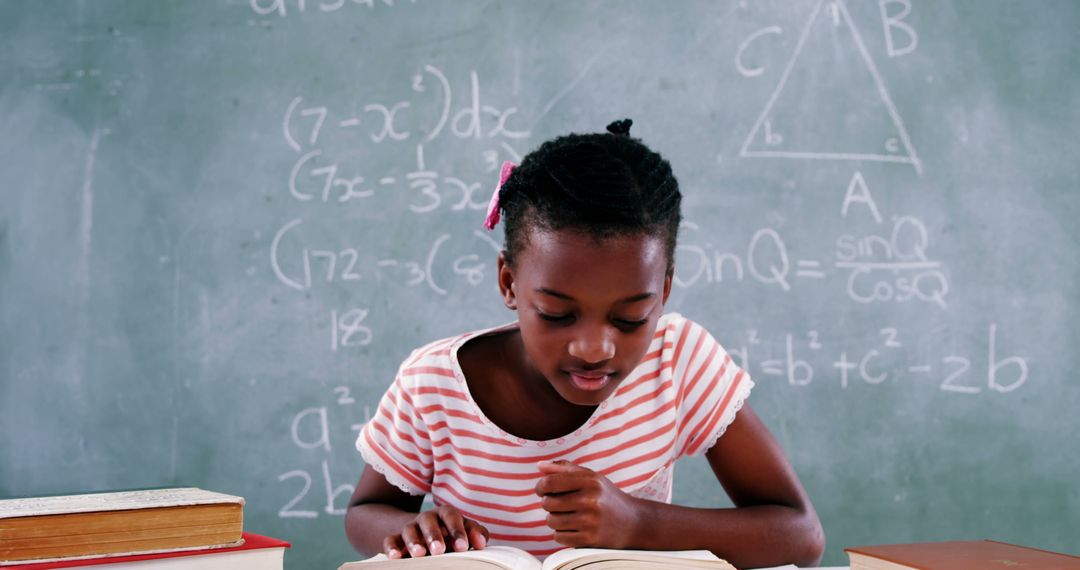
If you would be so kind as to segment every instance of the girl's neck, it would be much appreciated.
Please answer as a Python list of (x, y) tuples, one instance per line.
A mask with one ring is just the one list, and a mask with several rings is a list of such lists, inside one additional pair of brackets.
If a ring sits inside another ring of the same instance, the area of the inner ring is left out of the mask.
[(468, 340), (458, 351), (458, 360), (473, 398), (486, 417), (504, 431), (514, 436), (537, 441), (544, 441), (566, 436), (582, 426), (594, 412), (595, 407), (575, 405), (564, 400), (541, 374), (529, 362), (517, 329)]

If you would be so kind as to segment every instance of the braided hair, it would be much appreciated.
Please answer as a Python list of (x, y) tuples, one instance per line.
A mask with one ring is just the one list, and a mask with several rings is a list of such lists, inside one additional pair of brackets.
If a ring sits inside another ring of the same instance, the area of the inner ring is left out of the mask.
[(513, 268), (516, 256), (525, 246), (530, 232), (536, 230), (574, 230), (600, 241), (609, 238), (643, 234), (663, 238), (666, 247), (668, 272), (673, 271), (677, 233), (681, 218), (681, 193), (668, 161), (628, 134), (632, 120), (625, 119), (608, 124), (607, 133), (569, 134), (544, 143), (537, 149), (527, 155), (502, 186), (499, 195), (499, 206), (505, 221), (505, 255), (507, 263)]

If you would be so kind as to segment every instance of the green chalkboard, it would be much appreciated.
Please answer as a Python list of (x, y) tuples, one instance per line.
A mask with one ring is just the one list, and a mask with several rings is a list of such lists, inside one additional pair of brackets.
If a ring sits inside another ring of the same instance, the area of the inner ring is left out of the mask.
[[(342, 510), (363, 465), (352, 442), (408, 351), (428, 341), (512, 319), (497, 298), (492, 269), (502, 236), (479, 229), (498, 165), (561, 133), (600, 130), (611, 120), (632, 116), (635, 133), (671, 160), (686, 196), (676, 284), (669, 307), (706, 325), (758, 382), (751, 401), (788, 453), (820, 512), (829, 540), (826, 563), (845, 563), (842, 547), (855, 544), (986, 537), (1077, 553), (1080, 522), (1080, 382), (1080, 202), (1079, 5), (1075, 2), (848, 0), (681, 2), (577, 2), (389, 0), (5, 1), (0, 12), (0, 497), (153, 486), (194, 485), (247, 497), (247, 528), (294, 542), (289, 568), (331, 568), (354, 556), (343, 537)], [(688, 461), (678, 467), (676, 501), (699, 505), (728, 504), (704, 463)]]

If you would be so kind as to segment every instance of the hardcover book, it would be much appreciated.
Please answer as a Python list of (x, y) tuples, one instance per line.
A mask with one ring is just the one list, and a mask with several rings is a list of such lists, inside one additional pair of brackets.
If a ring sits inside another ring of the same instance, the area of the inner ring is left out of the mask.
[(243, 522), (244, 498), (193, 488), (173, 488), (31, 498), (0, 500), (0, 565), (23, 561), (196, 549), (240, 545)]
[(284, 570), (284, 550), (290, 547), (289, 543), (269, 537), (244, 532), (242, 546), (178, 551), (162, 553), (62, 560), (53, 562), (41, 562), (6, 566), (4, 570), (46, 570), (91, 567), (95, 570), (195, 570)]
[(849, 556), (851, 570), (905, 570), (909, 569), (930, 570), (946, 569), (951, 570), (1035, 569), (1044, 570), (1080, 570), (1080, 557), (989, 540), (977, 541), (954, 541), (855, 547), (845, 549)]

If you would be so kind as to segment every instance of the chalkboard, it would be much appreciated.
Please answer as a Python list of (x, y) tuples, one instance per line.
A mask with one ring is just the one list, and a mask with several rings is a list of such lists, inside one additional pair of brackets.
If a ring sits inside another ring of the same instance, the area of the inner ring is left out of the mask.
[[(0, 3), (0, 497), (168, 485), (194, 485), (247, 497), (247, 529), (293, 541), (289, 568), (331, 568), (355, 555), (344, 540), (342, 511), (363, 465), (352, 443), (402, 359), (426, 341), (512, 320), (497, 298), (493, 272), (502, 235), (479, 227), (499, 166), (558, 134), (601, 130), (609, 121), (631, 116), (635, 134), (671, 160), (686, 197), (675, 285), (668, 308), (702, 322), (758, 381), (750, 400), (788, 453), (820, 513), (828, 538), (827, 563), (845, 563), (844, 545), (986, 537), (1077, 553), (1080, 522), (1080, 382), (1080, 237), (1077, 3), (993, 1), (463, 2), (360, 0), (53, 1)], [(677, 468), (676, 502), (704, 506), (729, 504), (703, 462), (685, 461)]]

